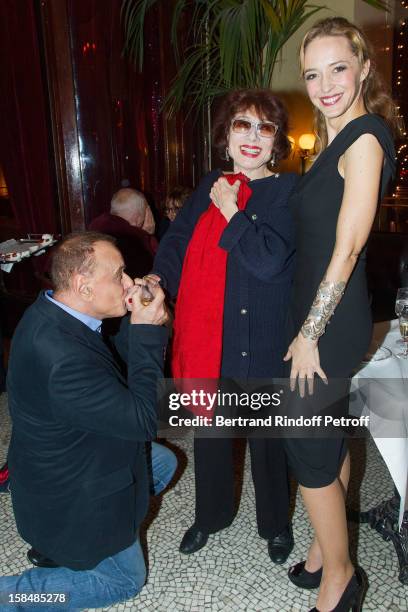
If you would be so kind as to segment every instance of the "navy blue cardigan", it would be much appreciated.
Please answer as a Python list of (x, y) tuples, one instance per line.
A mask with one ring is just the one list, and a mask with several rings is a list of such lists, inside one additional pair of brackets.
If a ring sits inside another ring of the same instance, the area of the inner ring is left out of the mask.
[[(255, 180), (248, 183), (253, 192), (245, 210), (234, 215), (222, 235), (219, 246), (228, 252), (223, 332), (222, 376), (238, 378), (284, 376), (285, 371), (283, 357), (287, 348), (287, 317), (294, 263), (294, 226), (287, 202), (298, 175), (289, 173)], [(210, 202), (209, 193), (212, 185), (221, 175), (221, 170), (215, 170), (206, 175), (171, 225), (161, 242), (154, 263), (154, 272), (160, 276), (164, 286), (173, 298), (177, 294), (185, 253), (199, 216), (208, 208)]]

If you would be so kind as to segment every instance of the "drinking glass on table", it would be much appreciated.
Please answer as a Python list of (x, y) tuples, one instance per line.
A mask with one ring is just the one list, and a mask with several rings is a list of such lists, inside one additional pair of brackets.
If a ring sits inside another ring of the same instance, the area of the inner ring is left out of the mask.
[(398, 318), (399, 316), (405, 306), (408, 306), (408, 287), (403, 287), (398, 289), (397, 294), (395, 306), (395, 311)]
[[(396, 298), (395, 307), (395, 312), (398, 318), (404, 307), (408, 306), (408, 287), (403, 287), (398, 289)], [(404, 341), (399, 339), (396, 342), (397, 345), (402, 346), (404, 345)]]
[(398, 358), (408, 359), (408, 303), (400, 310), (399, 319), (399, 326), (404, 346), (401, 352), (395, 353)]

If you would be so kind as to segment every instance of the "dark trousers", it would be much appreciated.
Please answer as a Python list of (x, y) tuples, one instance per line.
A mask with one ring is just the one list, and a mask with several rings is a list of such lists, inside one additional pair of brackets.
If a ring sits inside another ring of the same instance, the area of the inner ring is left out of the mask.
[[(196, 527), (205, 533), (214, 533), (232, 524), (235, 512), (234, 493), (233, 438), (195, 438), (194, 444), (196, 501)], [(248, 439), (251, 457), (251, 469), (255, 490), (257, 523), (260, 537), (270, 539), (279, 534), (289, 523), (289, 487), (286, 458), (281, 439), (260, 439)]]

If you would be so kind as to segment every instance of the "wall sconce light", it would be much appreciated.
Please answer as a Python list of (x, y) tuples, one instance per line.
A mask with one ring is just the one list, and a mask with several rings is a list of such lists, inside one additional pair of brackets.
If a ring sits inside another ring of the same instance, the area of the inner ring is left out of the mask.
[(3, 171), (0, 165), (0, 198), (8, 198), (9, 196), (8, 188), (5, 179)]
[(304, 176), (306, 169), (306, 165), (311, 159), (314, 149), (316, 138), (314, 134), (310, 133), (305, 133), (300, 136), (298, 141), (299, 149), (299, 153), (301, 160), (301, 172)]

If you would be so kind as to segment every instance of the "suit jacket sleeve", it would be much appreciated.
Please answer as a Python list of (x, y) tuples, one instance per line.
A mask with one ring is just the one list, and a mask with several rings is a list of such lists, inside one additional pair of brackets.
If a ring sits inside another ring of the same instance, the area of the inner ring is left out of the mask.
[(49, 378), (49, 395), (51, 399), (53, 414), (56, 419), (78, 430), (112, 436), (130, 440), (143, 441), (156, 438), (157, 412), (157, 380), (162, 376), (163, 360), (163, 349), (167, 339), (167, 330), (163, 327), (147, 325), (128, 325), (128, 384), (113, 364), (107, 362), (92, 350), (68, 351), (64, 357), (53, 365)]
[(114, 335), (109, 335), (109, 340), (113, 345), (122, 360), (127, 368), (129, 349), (129, 337), (130, 317), (130, 313), (121, 318), (119, 329)]

